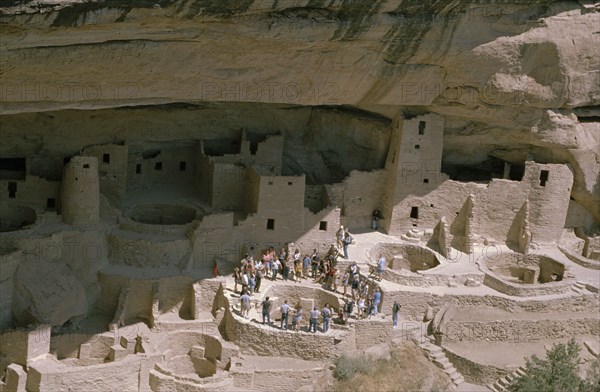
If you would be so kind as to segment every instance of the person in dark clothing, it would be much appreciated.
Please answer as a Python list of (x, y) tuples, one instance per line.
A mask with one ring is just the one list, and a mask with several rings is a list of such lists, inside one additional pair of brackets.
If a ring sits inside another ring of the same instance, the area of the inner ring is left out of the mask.
[(263, 323), (264, 325), (266, 321), (269, 325), (271, 323), (270, 316), (271, 309), (272, 303), (269, 299), (268, 295), (263, 302), (262, 300), (261, 306), (262, 304), (262, 310)]

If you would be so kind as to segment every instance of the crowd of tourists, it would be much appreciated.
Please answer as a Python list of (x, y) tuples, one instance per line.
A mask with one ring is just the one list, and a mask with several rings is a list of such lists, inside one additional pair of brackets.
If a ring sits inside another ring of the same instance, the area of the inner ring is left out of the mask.
[[(348, 258), (347, 245), (352, 242), (352, 238), (342, 225), (336, 236), (337, 244), (331, 246), (326, 255), (321, 257), (316, 248), (309, 254), (303, 254), (292, 246), (283, 248), (278, 252), (271, 246), (256, 256), (256, 250), (252, 247), (240, 262), (240, 266), (234, 269), (234, 292), (240, 292), (240, 304), (242, 316), (247, 318), (251, 309), (251, 298), (254, 293), (260, 293), (262, 281), (266, 279), (273, 281), (280, 280), (300, 283), (306, 280), (319, 284), (325, 289), (342, 294), (344, 303), (340, 309), (334, 309), (327, 303), (322, 308), (304, 309), (299, 304), (294, 308), (286, 301), (280, 305), (281, 320), (280, 328), (286, 330), (291, 319), (291, 330), (299, 331), (303, 318), (307, 316), (309, 323), (308, 332), (316, 332), (321, 319), (323, 332), (327, 332), (332, 319), (337, 323), (346, 323), (349, 318), (363, 319), (378, 315), (381, 302), (381, 293), (375, 281), (381, 280), (381, 276), (385, 269), (386, 257), (380, 256), (376, 266), (369, 275), (361, 274), (360, 268), (355, 261), (345, 268), (339, 268), (337, 260), (341, 257)], [(271, 324), (270, 316), (273, 309), (272, 301), (267, 297), (261, 302), (256, 304), (257, 309), (261, 312), (264, 324)], [(392, 310), (395, 327), (397, 323), (397, 310), (395, 304)]]

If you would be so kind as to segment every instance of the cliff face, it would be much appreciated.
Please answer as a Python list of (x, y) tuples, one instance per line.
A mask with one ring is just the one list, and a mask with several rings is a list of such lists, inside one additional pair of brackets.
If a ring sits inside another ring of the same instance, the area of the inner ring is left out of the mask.
[[(163, 140), (184, 138), (191, 126), (183, 120), (191, 108), (202, 109), (197, 117), (203, 117), (210, 106), (210, 119), (194, 120), (203, 126), (194, 136), (216, 133), (223, 122), (231, 129), (252, 123), (255, 129), (286, 128), (293, 108), (303, 107), (302, 123), (307, 126), (296, 133), (297, 146), (315, 144), (316, 126), (325, 139), (351, 145), (345, 151), (374, 150), (381, 164), (387, 135), (377, 132), (376, 142), (366, 147), (360, 136), (361, 120), (369, 116), (369, 137), (375, 134), (373, 121), (385, 121), (402, 112), (406, 115), (434, 112), (445, 115), (444, 159), (447, 164), (478, 165), (493, 158), (522, 164), (529, 154), (538, 162), (571, 163), (575, 179), (572, 196), (600, 222), (600, 122), (599, 51), (600, 15), (596, 6), (574, 1), (514, 1), (507, 3), (418, 0), (225, 0), (98, 1), (81, 1), (8, 1), (1, 11), (1, 101), (3, 137), (7, 137), (0, 149), (1, 156), (28, 155), (42, 149), (55, 156), (68, 152), (57, 141), (82, 137), (82, 132), (94, 138), (133, 140), (139, 136), (128, 136), (129, 129), (137, 127), (122, 116), (111, 116), (110, 108), (138, 106), (149, 123), (154, 112), (165, 121)], [(348, 109), (343, 122), (356, 131), (346, 139), (336, 139), (340, 115), (321, 115), (339, 104)], [(216, 111), (223, 109), (228, 118), (220, 122)], [(270, 115), (256, 116), (255, 110), (266, 110)], [(103, 117), (102, 127), (92, 117)], [(353, 123), (352, 112), (361, 113)], [(164, 119), (164, 111), (171, 113), (168, 121)], [(340, 157), (334, 166), (344, 166)]]

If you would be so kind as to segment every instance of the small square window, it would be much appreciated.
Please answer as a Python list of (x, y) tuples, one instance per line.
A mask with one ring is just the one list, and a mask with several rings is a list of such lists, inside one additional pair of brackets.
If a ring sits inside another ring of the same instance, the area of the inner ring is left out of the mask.
[(181, 171), (185, 171), (186, 169), (186, 162), (184, 161), (180, 161), (179, 164), (179, 170)]
[(103, 163), (110, 163), (110, 154), (103, 154)]
[(84, 164), (83, 167), (85, 169), (89, 169), (90, 165), (88, 164)]
[(288, 187), (289, 186), (293, 185), (293, 182), (289, 181), (288, 183)]
[(434, 204), (430, 204), (430, 207), (434, 207)]
[(423, 183), (429, 183), (429, 180), (427, 179), (423, 179)]
[(327, 231), (327, 221), (320, 221), (319, 226), (319, 230), (322, 231)]
[(274, 219), (268, 219), (267, 222), (267, 230), (274, 230), (274, 223), (275, 223)]
[(56, 203), (55, 198), (47, 198), (47, 209), (55, 209), (56, 207)]
[(420, 145), (418, 144), (417, 144), (413, 147), (416, 149), (420, 149)]
[(413, 227), (417, 227), (417, 224), (415, 223), (412, 224)]
[(136, 164), (136, 174), (140, 174), (142, 171), (142, 165), (140, 164)]
[(162, 170), (162, 162), (156, 162), (155, 165), (155, 170), (159, 171)]
[(268, 185), (273, 185), (273, 181), (268, 181)]

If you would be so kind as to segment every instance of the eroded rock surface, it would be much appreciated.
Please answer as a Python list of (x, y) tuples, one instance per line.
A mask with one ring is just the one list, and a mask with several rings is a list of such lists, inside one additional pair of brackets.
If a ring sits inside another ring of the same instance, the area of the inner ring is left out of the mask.
[[(246, 102), (254, 112), (256, 103), (279, 104), (277, 118), (262, 117), (256, 125), (264, 131), (270, 126), (285, 127), (281, 118), (293, 117), (299, 105), (320, 106), (327, 112), (333, 104), (370, 111), (391, 119), (399, 109), (409, 113), (435, 112), (446, 116), (444, 155), (446, 164), (486, 165), (492, 157), (521, 164), (530, 153), (538, 162), (570, 163), (576, 175), (572, 197), (600, 221), (598, 177), (600, 171), (598, 114), (600, 57), (597, 50), (598, 8), (587, 2), (536, 1), (505, 4), (486, 3), (474, 4), (448, 0), (435, 2), (398, 2), (389, 0), (372, 2), (304, 1), (254, 1), (232, 2), (177, 1), (139, 2), (133, 5), (110, 2), (15, 2), (2, 8), (2, 81), (1, 107), (4, 114), (49, 111), (48, 115), (3, 116), (4, 135), (42, 131), (22, 146), (27, 149), (38, 148), (45, 138), (73, 127), (81, 134), (77, 121), (94, 119), (84, 112), (64, 116), (62, 110), (182, 103), (160, 129), (176, 136), (186, 127), (187, 109), (205, 108), (205, 102)], [(290, 160), (297, 170), (317, 169), (322, 173), (334, 167), (328, 178), (314, 178), (315, 182), (338, 180), (349, 172), (323, 148), (319, 156)], [(322, 140), (338, 140), (339, 119), (335, 116), (312, 122), (289, 151), (309, 149), (317, 131)], [(228, 109), (212, 121), (243, 127), (252, 122), (246, 109)], [(386, 139), (366, 135), (354, 143), (379, 152)], [(103, 133), (129, 131), (131, 122), (104, 122)], [(342, 147), (358, 160), (364, 157)]]
[(85, 290), (65, 264), (55, 262), (35, 261), (28, 261), (20, 264), (16, 272), (14, 282), (13, 314), (17, 322), (24, 324), (33, 323), (40, 324), (61, 325), (73, 317), (83, 315), (88, 311), (88, 305)]

